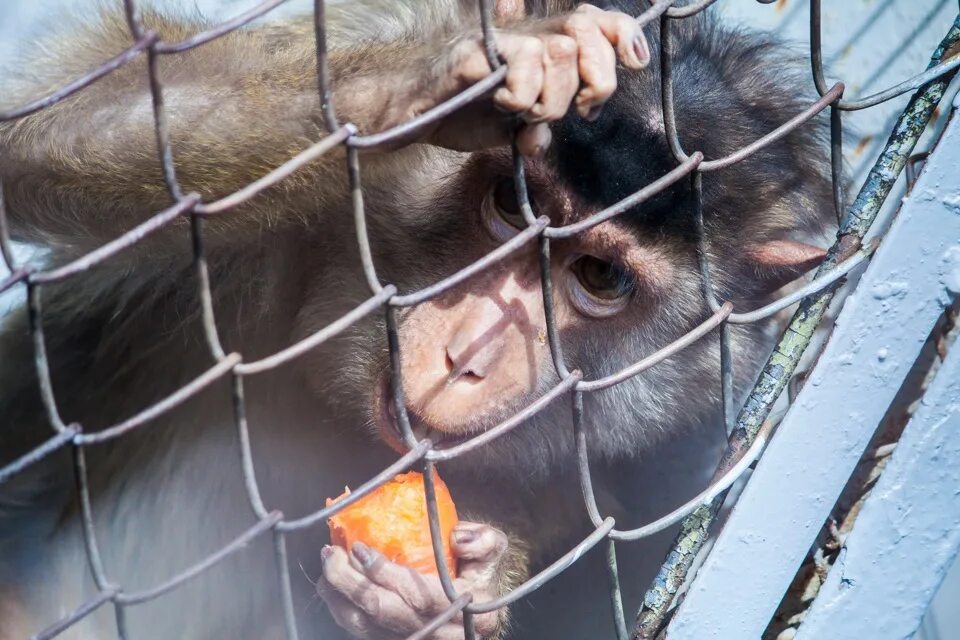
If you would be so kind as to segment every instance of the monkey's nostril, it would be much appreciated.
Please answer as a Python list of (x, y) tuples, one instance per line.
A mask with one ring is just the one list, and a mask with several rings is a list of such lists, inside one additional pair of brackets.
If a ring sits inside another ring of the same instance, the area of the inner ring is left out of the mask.
[(466, 382), (474, 383), (478, 383), (483, 380), (483, 376), (476, 374), (471, 371), (466, 371), (461, 375), (461, 379)]
[(448, 350), (445, 350), (445, 368), (449, 378), (454, 370), (454, 363), (450, 355)]
[(445, 364), (447, 375), (447, 383), (451, 384), (456, 381), (473, 383), (477, 383), (483, 380), (483, 376), (475, 371), (470, 367), (469, 362), (464, 366), (458, 366), (450, 354), (449, 350), (445, 350)]

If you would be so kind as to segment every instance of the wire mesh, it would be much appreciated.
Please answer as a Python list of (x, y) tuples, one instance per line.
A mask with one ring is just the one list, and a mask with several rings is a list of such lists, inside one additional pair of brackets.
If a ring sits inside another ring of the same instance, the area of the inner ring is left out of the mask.
[[(546, 217), (535, 218), (527, 197), (523, 158), (514, 150), (514, 183), (527, 228), (497, 249), (459, 271), (419, 291), (400, 293), (394, 285), (380, 283), (366, 229), (359, 151), (404, 139), (501, 84), (507, 71), (497, 58), (490, 0), (480, 0), (481, 24), (477, 25), (493, 73), (475, 85), (407, 122), (376, 134), (360, 135), (352, 124), (339, 122), (334, 109), (327, 61), (324, 1), (315, 0), (316, 69), (326, 136), (259, 179), (218, 200), (204, 203), (198, 194), (183, 193), (177, 179), (167, 124), (163, 87), (157, 76), (157, 58), (196, 48), (243, 27), (286, 1), (268, 0), (223, 23), (178, 42), (167, 42), (143, 27), (135, 0), (122, 0), (132, 42), (129, 48), (51, 94), (0, 114), (0, 122), (20, 119), (62, 101), (142, 55), (146, 56), (159, 163), (173, 205), (101, 247), (59, 268), (48, 270), (15, 261), (0, 187), (0, 252), (11, 274), (0, 283), (0, 292), (19, 286), (25, 289), (37, 372), (43, 404), (52, 430), (49, 440), (0, 469), (1, 483), (61, 449), (72, 449), (87, 561), (98, 593), (79, 607), (36, 634), (36, 638), (52, 638), (109, 603), (113, 606), (119, 638), (128, 638), (125, 610), (169, 592), (244, 548), (252, 539), (271, 534), (287, 639), (298, 638), (284, 536), (322, 521), (349, 506), (406, 469), (419, 466), (424, 472), (430, 526), (440, 581), (451, 605), (409, 639), (424, 638), (462, 611), (465, 638), (476, 638), (472, 615), (504, 608), (537, 589), (577, 561), (588, 550), (605, 541), (612, 611), (619, 639), (629, 638), (617, 572), (615, 543), (640, 539), (666, 528), (715, 501), (758, 457), (768, 434), (762, 429), (747, 441), (734, 439), (708, 488), (672, 512), (647, 525), (629, 530), (617, 529), (615, 520), (602, 514), (593, 495), (587, 436), (583, 427), (583, 395), (614, 386), (654, 366), (714, 331), (720, 331), (722, 396), (727, 430), (733, 430), (737, 411), (733, 398), (729, 324), (760, 322), (808, 296), (834, 288), (854, 268), (869, 259), (875, 245), (847, 247), (840, 261), (832, 253), (825, 268), (807, 285), (758, 310), (739, 312), (717, 297), (710, 280), (700, 194), (702, 173), (724, 169), (776, 142), (829, 107), (831, 119), (834, 196), (838, 218), (843, 210), (841, 157), (842, 111), (867, 108), (945, 78), (960, 66), (960, 58), (949, 59), (889, 89), (855, 101), (843, 101), (844, 84), (827, 85), (822, 71), (819, 0), (811, 0), (811, 62), (819, 99), (769, 133), (725, 157), (706, 159), (699, 150), (688, 154), (681, 146), (673, 105), (671, 23), (702, 12), (717, 0), (702, 0), (677, 7), (675, 0), (655, 0), (635, 18), (642, 26), (659, 19), (661, 30), (662, 103), (667, 140), (678, 165), (668, 173), (621, 201), (576, 223), (554, 227)], [(205, 338), (215, 365), (175, 392), (120, 423), (92, 433), (62, 420), (53, 390), (43, 327), (42, 288), (83, 272), (143, 241), (146, 237), (180, 218), (189, 218)], [(358, 245), (370, 298), (338, 319), (280, 352), (247, 363), (239, 353), (224, 353), (217, 330), (203, 241), (203, 218), (230, 214), (236, 207), (340, 145), (347, 149), (347, 169)], [(256, 521), (213, 554), (149, 589), (133, 593), (114, 583), (105, 571), (94, 526), (85, 449), (147, 427), (150, 422), (225, 377), (230, 380), (246, 493)], [(295, 520), (265, 505), (256, 478), (244, 402), (243, 379), (283, 366), (377, 311), (385, 313), (392, 380), (393, 404), (408, 452), (338, 502)], [(396, 315), (398, 308), (417, 305), (440, 294), (536, 241), (549, 347), (560, 382), (540, 398), (506, 420), (467, 441), (446, 449), (435, 449), (429, 439), (416, 440), (405, 409)], [(685, 335), (615, 374), (591, 381), (566, 363), (553, 311), (550, 259), (551, 240), (577, 235), (620, 214), (682, 180), (688, 181), (696, 203), (703, 295), (712, 315)], [(474, 602), (470, 593), (457, 592), (443, 553), (432, 470), (437, 462), (452, 460), (513, 430), (562, 395), (570, 397), (584, 506), (595, 529), (559, 559), (511, 591), (489, 602)]]

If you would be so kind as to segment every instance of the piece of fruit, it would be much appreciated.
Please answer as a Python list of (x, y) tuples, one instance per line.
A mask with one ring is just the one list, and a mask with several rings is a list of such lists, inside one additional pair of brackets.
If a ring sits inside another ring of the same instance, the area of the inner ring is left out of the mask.
[[(330, 518), (328, 522), (332, 543), (349, 550), (358, 541), (378, 551), (391, 561), (414, 569), (425, 574), (438, 574), (433, 552), (426, 504), (423, 474), (416, 472), (401, 474)], [(456, 509), (446, 484), (434, 473), (439, 519), (445, 559), (450, 572), (456, 575), (455, 561), (450, 548), (451, 533), (458, 521)], [(345, 493), (335, 499), (327, 499), (328, 506), (350, 494), (347, 488)]]

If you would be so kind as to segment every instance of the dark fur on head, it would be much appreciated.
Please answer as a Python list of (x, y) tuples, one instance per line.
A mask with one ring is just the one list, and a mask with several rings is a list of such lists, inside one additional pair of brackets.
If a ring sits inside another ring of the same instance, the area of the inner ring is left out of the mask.
[[(702, 151), (706, 159), (720, 158), (765, 135), (808, 106), (814, 99), (811, 91), (805, 96), (800, 88), (811, 84), (801, 73), (800, 61), (787, 47), (767, 36), (719, 25), (708, 13), (668, 23), (672, 35), (674, 103), (679, 141), (686, 152)], [(823, 232), (831, 212), (823, 209), (831, 197), (828, 156), (824, 152), (828, 131), (823, 117), (818, 117), (731, 167), (703, 175), (703, 210), (706, 235), (723, 298), (748, 299), (758, 294), (750, 274), (744, 246), (778, 238), (815, 239)], [(618, 76), (619, 87), (596, 122), (588, 123), (572, 114), (556, 126), (551, 156), (558, 170), (584, 200), (604, 208), (632, 194), (677, 166), (666, 139), (661, 108), (660, 29), (655, 21), (647, 30), (652, 56), (650, 67), (640, 74), (621, 70)], [(630, 211), (620, 219), (640, 232), (687, 241), (695, 240), (694, 200), (690, 180), (683, 180)], [(631, 12), (634, 2), (600, 2)]]

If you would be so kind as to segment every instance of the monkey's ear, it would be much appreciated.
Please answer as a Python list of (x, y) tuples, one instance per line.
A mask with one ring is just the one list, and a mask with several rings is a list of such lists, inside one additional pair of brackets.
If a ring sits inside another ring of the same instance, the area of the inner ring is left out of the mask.
[(820, 264), (826, 255), (826, 250), (803, 242), (791, 240), (772, 240), (757, 244), (749, 245), (746, 250), (748, 263), (753, 265), (757, 277), (766, 291), (773, 292), (791, 282)]
[(526, 13), (524, 0), (496, 0), (494, 7), (494, 16), (498, 19), (508, 21), (521, 19), (525, 17)]

